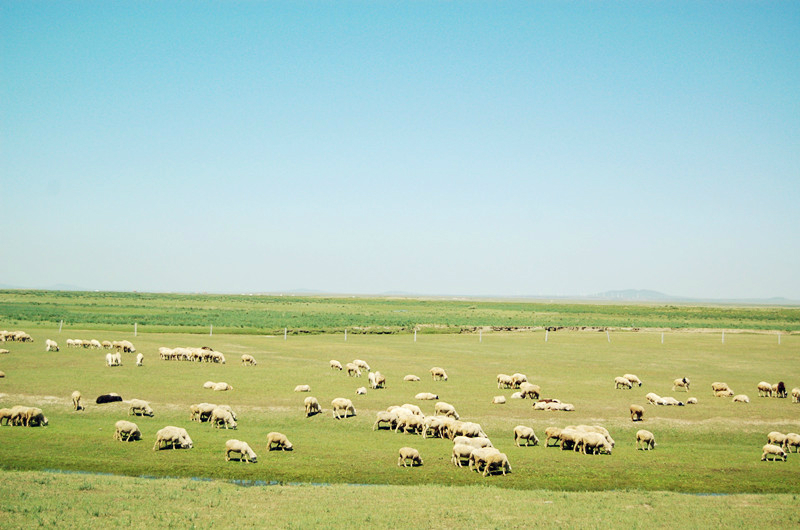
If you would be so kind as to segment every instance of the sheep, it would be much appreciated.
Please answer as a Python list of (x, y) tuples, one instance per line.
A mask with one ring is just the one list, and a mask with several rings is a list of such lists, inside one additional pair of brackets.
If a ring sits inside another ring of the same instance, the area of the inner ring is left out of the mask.
[(226, 429), (237, 429), (237, 424), (230, 411), (218, 406), (219, 407), (214, 408), (209, 419), (213, 426), (217, 428), (223, 427)]
[(656, 444), (654, 436), (652, 432), (643, 429), (636, 432), (636, 443), (637, 449), (642, 450), (651, 450), (658, 444)]
[(493, 454), (499, 454), (500, 451), (492, 447), (487, 447), (483, 448), (477, 448), (470, 454), (468, 462), (470, 470), (474, 470), (480, 473), (481, 469), (480, 468), (481, 464), (486, 465), (488, 457)]
[(421, 380), (419, 376), (411, 374), (409, 374), (405, 376), (403, 380), (407, 382), (418, 382)]
[(569, 426), (565, 428), (570, 429), (578, 430), (584, 432), (588, 432), (597, 433), (603, 435), (606, 440), (612, 448), (615, 446), (615, 441), (610, 435), (609, 431), (605, 428), (599, 425), (580, 425), (576, 426)]
[(267, 436), (268, 451), (278, 450), (287, 451), (293, 451), (293, 445), (288, 439), (285, 435), (279, 432), (270, 432)]
[(231, 439), (226, 441), (225, 450), (225, 461), (231, 461), (230, 453), (238, 453), (240, 462), (257, 463), (257, 455), (247, 443), (236, 439)]
[(778, 384), (776, 383), (777, 384), (773, 384), (771, 389), (772, 389), (771, 397), (777, 397), (778, 388)]
[(76, 341), (73, 339), (67, 339), (66, 342), (66, 346), (69, 348), (76, 347)]
[(578, 443), (579, 448), (583, 454), (598, 454), (605, 453), (610, 455), (612, 452), (612, 446), (602, 434), (595, 432), (584, 432)]
[(500, 389), (508, 388), (512, 388), (513, 384), (512, 376), (505, 374), (497, 374), (497, 388)]
[(614, 389), (631, 389), (632, 385), (631, 381), (623, 377), (617, 376), (614, 380)]
[(663, 397), (656, 403), (657, 405), (672, 406), (682, 406), (686, 405), (683, 402), (679, 401), (673, 397), (667, 396), (669, 397)]
[(141, 432), (136, 424), (132, 422), (124, 420), (120, 420), (115, 423), (115, 431), (113, 437), (115, 440), (131, 442), (132, 441), (141, 440)]
[(211, 381), (207, 381), (203, 384), (203, 388), (208, 389), (213, 389), (216, 384), (216, 383)]
[(368, 372), (372, 370), (371, 369), (369, 365), (364, 361), (359, 359), (356, 359), (352, 362), (355, 366)]
[(5, 378), (6, 375), (5, 372), (1, 371), (0, 372), (0, 378)]
[(749, 403), (750, 401), (748, 396), (743, 394), (740, 394), (733, 397), (732, 402), (737, 403)]
[(686, 405), (691, 405), (699, 403), (696, 397), (691, 397), (686, 400)]
[(242, 365), (247, 366), (254, 366), (258, 365), (256, 360), (252, 355), (248, 354), (242, 354), (241, 359), (241, 361)]
[(787, 435), (777, 431), (773, 431), (767, 434), (767, 443), (776, 445), (781, 446), (786, 442)]
[(103, 348), (107, 349), (111, 349), (113, 348), (113, 344), (110, 342), (112, 341), (104, 340), (101, 344)]
[(632, 422), (643, 421), (644, 408), (638, 405), (632, 404), (630, 407), (630, 414)]
[(6, 408), (0, 408), (0, 425), (3, 425), (3, 420), (5, 420), (5, 425), (10, 425), (11, 423), (12, 413), (12, 409)]
[(795, 453), (800, 452), (800, 434), (794, 433), (787, 433), (783, 445), (784, 451), (785, 449), (787, 453), (792, 452), (790, 448), (795, 447)]
[(785, 384), (782, 380), (777, 383), (776, 396), (778, 398), (785, 398), (787, 397), (787, 393), (786, 389)]
[(485, 464), (483, 474), (485, 478), (491, 471), (501, 471), (504, 476), (512, 471), (506, 453), (494, 452), (486, 456), (484, 460)]
[(374, 383), (373, 389), (386, 389), (386, 377), (382, 374), (376, 370), (375, 374)]
[(633, 384), (635, 384), (640, 387), (642, 386), (642, 382), (641, 381), (636, 375), (632, 374), (623, 374), (623, 376), (622, 377), (626, 379)]
[(115, 393), (109, 393), (101, 395), (96, 398), (96, 403), (101, 404), (115, 402), (119, 402), (123, 401), (121, 396)]
[(553, 402), (546, 402), (544, 410), (553, 411), (563, 411), (568, 412), (575, 411), (574, 405), (569, 403)]
[(143, 360), (144, 356), (141, 352), (137, 354), (136, 361), (136, 366), (142, 366), (143, 364)]
[(472, 422), (458, 422), (454, 424), (454, 436), (459, 435), (468, 437), (473, 438), (479, 437), (488, 438), (488, 437), (483, 430), (480, 424)]
[(107, 366), (112, 367), (110, 366), (114, 366), (114, 358), (113, 354), (109, 353), (107, 353), (105, 357)]
[(800, 403), (800, 387), (796, 387), (791, 390), (792, 395), (792, 402), (795, 403)]
[(512, 388), (519, 388), (522, 383), (528, 382), (527, 375), (520, 373), (511, 374)]
[(502, 396), (494, 396), (491, 401), (492, 404), (505, 404), (506, 400), (505, 396), (500, 395)]
[(356, 416), (356, 411), (351, 400), (344, 398), (336, 398), (331, 401), (332, 407), (332, 412), (335, 419), (347, 418), (349, 416)]
[(533, 429), (529, 427), (521, 425), (518, 425), (513, 429), (515, 446), (520, 447), (520, 440), (525, 440), (525, 445), (528, 446), (533, 441), (532, 445), (535, 446), (539, 444), (539, 440), (536, 436)]
[(56, 352), (60, 351), (57, 342), (49, 339), (46, 339), (45, 343), (47, 352), (52, 351), (56, 351)]
[(97, 340), (96, 339), (92, 339), (90, 342), (90, 347), (94, 349), (100, 349), (102, 348), (102, 344)]
[(537, 401), (537, 402), (533, 404), (533, 410), (546, 410), (548, 403), (549, 402), (543, 401)]
[(304, 400), (305, 417), (309, 417), (322, 412), (319, 402), (316, 397), (308, 396)]
[(302, 385), (298, 385), (294, 388), (294, 392), (309, 392), (311, 391), (311, 387), (309, 385), (305, 384), (300, 384)]
[(454, 406), (448, 403), (439, 401), (435, 404), (434, 409), (434, 414), (437, 415), (449, 416), (457, 420), (460, 418)]
[(341, 371), (343, 370), (343, 367), (341, 363), (337, 360), (330, 360), (329, 362), (331, 370), (335, 369)]
[(541, 389), (539, 385), (532, 384), (528, 382), (523, 382), (519, 387), (522, 398), (539, 399), (541, 393)]
[(427, 392), (423, 392), (415, 395), (415, 399), (420, 400), (434, 400), (439, 399), (439, 396), (435, 394)]
[(447, 381), (448, 377), (444, 369), (440, 367), (434, 367), (430, 369), (430, 372), (434, 381), (440, 380)]
[(459, 467), (463, 467), (463, 460), (466, 459), (468, 463), (470, 457), (472, 453), (476, 448), (471, 445), (463, 444), (455, 444), (453, 447), (451, 461), (455, 466)]
[(423, 462), (417, 449), (412, 448), (408, 447), (403, 447), (399, 449), (398, 466), (408, 467), (408, 460), (413, 468), (415, 464), (419, 466), (423, 465)]
[(381, 428), (381, 424), (387, 424), (390, 430), (396, 426), (398, 421), (398, 416), (396, 412), (392, 411), (378, 411), (376, 414), (376, 420), (373, 426), (373, 431)]
[(232, 386), (225, 382), (219, 382), (214, 385), (213, 390), (216, 391), (226, 391), (233, 390)]
[(572, 450), (576, 452), (580, 450), (580, 444), (583, 439), (584, 434), (590, 434), (574, 429), (562, 429), (559, 438), (561, 442), (561, 451), (567, 451)]
[(81, 405), (81, 401), (82, 395), (80, 391), (77, 390), (72, 393), (71, 397), (73, 406), (75, 411), (83, 410), (85, 408)]
[(523, 396), (521, 392), (514, 392), (510, 397), (510, 399), (523, 399)]
[(217, 405), (208, 403), (201, 403), (197, 404), (190, 405), (191, 416), (190, 417), (190, 421), (194, 421), (203, 422), (209, 421), (211, 415), (214, 409), (217, 408)]
[(347, 371), (347, 375), (351, 377), (361, 377), (361, 371), (358, 366), (352, 363), (347, 363), (345, 367)]
[(438, 418), (442, 425), (440, 432), (440, 438), (447, 438), (453, 440), (456, 435), (455, 430), (457, 424), (459, 420), (457, 420), (452, 417), (448, 416), (437, 415), (436, 417)]
[(765, 444), (762, 449), (763, 453), (762, 454), (761, 461), (765, 461), (769, 460), (774, 461), (779, 458), (785, 462), (787, 458), (787, 454), (780, 446), (771, 444)]
[(724, 382), (713, 382), (711, 386), (712, 386), (712, 391), (716, 392), (725, 390), (729, 390), (729, 386)]
[(152, 417), (154, 416), (154, 413), (148, 402), (138, 399), (132, 399), (130, 402), (129, 415), (147, 416)]
[(672, 390), (674, 391), (680, 388), (687, 392), (689, 391), (690, 383), (689, 379), (685, 377), (674, 380)]
[(758, 394), (759, 397), (771, 397), (772, 393), (772, 386), (769, 382), (762, 381), (757, 384)]
[[(545, 443), (545, 447), (554, 447), (560, 444), (561, 438), (562, 429), (557, 427), (551, 427), (553, 426), (545, 428), (545, 433), (546, 438)], [(555, 440), (555, 444), (551, 446), (549, 442), (551, 439)]]
[(459, 436), (455, 436), (452, 441), (455, 445), (460, 444), (473, 446), (471, 447), (475, 448), (494, 448), (493, 444), (489, 438), (485, 437), (477, 437)]
[(720, 390), (715, 392), (715, 397), (731, 397), (735, 395), (731, 389), (726, 389), (724, 390)]
[(428, 416), (423, 418), (422, 425), (423, 425), (422, 432), (423, 438), (427, 438), (430, 432), (430, 436), (442, 438), (444, 437), (445, 422), (447, 417), (437, 416)]
[(657, 404), (661, 397), (656, 394), (652, 392), (648, 393), (645, 397), (646, 398), (649, 404)]
[(409, 410), (413, 415), (424, 417), (424, 415), (419, 407), (415, 405), (407, 403), (404, 404), (400, 407)]
[(410, 430), (414, 434), (422, 434), (424, 429), (424, 425), (421, 417), (413, 414), (406, 416), (400, 416), (397, 421), (395, 428), (395, 433), (402, 429), (403, 432), (407, 434)]
[(367, 391), (366, 387), (360, 387), (356, 389), (356, 395), (366, 395)]
[(0, 354), (9, 354), (10, 352), (10, 350), (6, 349), (0, 349)]
[(34, 407), (16, 406), (11, 408), (11, 414), (10, 421), (12, 425), (19, 425), (28, 427), (41, 426), (45, 426), (49, 424), (41, 409)]
[(153, 451), (161, 450), (164, 443), (163, 448), (172, 447), (173, 450), (178, 448), (185, 449), (190, 449), (193, 447), (193, 443), (186, 430), (182, 428), (173, 426), (167, 426), (156, 432), (156, 441), (153, 447)]

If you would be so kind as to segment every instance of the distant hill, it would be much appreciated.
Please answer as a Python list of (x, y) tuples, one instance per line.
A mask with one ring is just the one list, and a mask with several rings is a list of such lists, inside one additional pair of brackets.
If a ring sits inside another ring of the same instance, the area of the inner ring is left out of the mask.
[(589, 299), (613, 300), (630, 301), (651, 301), (658, 302), (677, 301), (679, 298), (656, 291), (652, 290), (628, 289), (624, 290), (613, 290), (588, 296)]

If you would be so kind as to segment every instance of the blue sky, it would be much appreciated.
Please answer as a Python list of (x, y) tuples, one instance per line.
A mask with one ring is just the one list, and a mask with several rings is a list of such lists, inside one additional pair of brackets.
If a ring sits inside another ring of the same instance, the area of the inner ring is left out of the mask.
[(675, 295), (709, 298), (800, 297), (800, 2), (233, 2), (6, 2), (0, 9), (0, 226), (5, 242), (0, 250), (0, 284), (37, 287), (63, 283), (104, 290), (258, 292), (305, 288), (356, 295), (398, 291), (425, 294), (524, 295), (581, 295), (616, 289), (653, 289)]

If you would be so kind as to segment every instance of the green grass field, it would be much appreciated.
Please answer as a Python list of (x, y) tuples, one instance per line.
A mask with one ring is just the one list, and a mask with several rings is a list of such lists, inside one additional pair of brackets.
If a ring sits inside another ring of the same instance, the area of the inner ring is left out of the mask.
[[(252, 518), (278, 507), (294, 514), (308, 495), (320, 496), (320, 511), (306, 512), (297, 527), (309, 524), (338, 526), (368, 522), (381, 526), (398, 525), (365, 508), (387, 496), (437, 506), (431, 498), (443, 498), (454, 510), (442, 527), (462, 526), (467, 517), (478, 517), (479, 526), (515, 527), (530, 514), (563, 524), (596, 524), (597, 513), (615, 521), (667, 526), (677, 507), (688, 511), (686, 526), (726, 515), (740, 524), (766, 513), (781, 525), (800, 522), (796, 499), (800, 456), (792, 454), (786, 462), (760, 462), (761, 448), (769, 431), (800, 432), (800, 406), (789, 399), (757, 398), (757, 382), (785, 380), (788, 389), (800, 385), (800, 336), (747, 333), (722, 333), (676, 331), (660, 332), (618, 332), (606, 333), (565, 331), (545, 332), (487, 332), (482, 334), (421, 334), (352, 334), (289, 335), (217, 334), (155, 333), (65, 327), (44, 323), (27, 329), (36, 340), (32, 344), (3, 343), (12, 353), (0, 356), (0, 408), (19, 404), (40, 406), (51, 421), (47, 428), (0, 427), (0, 464), (4, 477), (20, 485), (0, 494), (11, 501), (1, 508), (14, 526), (33, 521), (96, 526), (110, 522), (167, 522), (181, 526), (209, 526), (213, 521), (202, 507), (216, 507), (221, 494), (226, 505), (246, 505), (257, 495), (252, 513), (236, 513), (237, 524), (255, 525)], [(451, 442), (372, 429), (375, 412), (393, 404), (415, 403), (430, 415), (434, 402), (414, 401), (414, 394), (431, 391), (457, 408), (463, 419), (480, 422), (497, 447), (508, 455), (514, 472), (506, 476), (483, 477), (450, 464)], [(604, 424), (617, 442), (612, 456), (586, 456), (544, 447), (515, 448), (511, 431), (517, 424), (531, 425), (542, 441), (545, 427), (581, 424)], [(491, 396), (512, 394), (496, 388), (495, 374), (522, 372), (542, 387), (543, 395), (575, 404), (571, 413), (533, 411), (529, 400), (511, 400), (505, 405), (490, 405)], [(112, 440), (114, 422), (128, 417), (126, 404), (95, 405), (93, 398), (106, 391), (150, 401), (156, 413), (154, 418), (135, 418), (144, 440), (126, 444)], [(105, 367), (103, 350), (66, 349), (66, 338), (130, 339), (145, 356), (145, 366), (135, 367), (133, 354), (123, 354), (123, 367)], [(690, 377), (699, 405), (682, 407), (647, 406), (643, 424), (631, 423), (627, 409), (632, 402), (644, 405), (646, 392), (685, 398), (686, 393), (670, 391), (673, 378)], [(239, 413), (239, 430), (227, 431), (189, 421), (189, 405), (204, 401), (229, 404)], [(328, 360), (350, 361), (360, 357), (388, 377), (388, 387), (356, 397), (355, 388), (368, 383), (329, 369)], [(157, 491), (179, 507), (170, 515), (159, 508), (140, 508), (129, 502), (123, 513), (103, 508), (110, 483), (136, 497)], [(228, 356), (226, 365), (159, 360), (158, 346), (211, 346)], [(186, 427), (196, 447), (182, 451), (151, 451), (157, 430), (168, 424)], [(247, 441), (260, 456), (257, 464), (225, 462), (222, 448), (229, 437)], [(303, 394), (292, 392), (296, 384), (309, 384), (326, 412), (308, 419), (303, 416)], [(339, 396), (353, 399), (359, 415), (339, 422), (331, 418), (330, 400)], [(426, 463), (418, 469), (398, 468), (397, 450), (405, 444), (419, 449)], [(750, 405), (712, 396), (710, 382), (723, 381), (751, 398)], [(286, 433), (295, 446), (294, 452), (267, 452), (265, 435), (272, 430)], [(634, 449), (634, 433), (641, 427), (655, 433), (659, 446), (650, 453)], [(644, 383), (640, 389), (613, 390), (613, 377), (628, 372), (637, 373)], [(77, 492), (83, 501), (53, 515), (59, 496)], [(68, 398), (75, 388), (82, 391), (88, 409), (73, 413)], [(436, 364), (448, 370), (449, 382), (432, 382), (427, 370)], [(206, 380), (229, 382), (235, 390), (217, 393), (201, 387)], [(347, 516), (338, 499), (365, 500)], [(259, 366), (245, 368), (238, 360), (244, 352), (256, 357)], [(59, 341), (61, 352), (43, 352), (47, 337)], [(227, 481), (285, 484), (242, 488)], [(119, 476), (61, 474), (53, 471), (107, 473)], [(423, 378), (418, 384), (401, 381), (410, 372)], [(413, 525), (438, 526), (424, 516)], [(0, 321), (0, 329), (19, 329), (7, 321)], [(280, 525), (291, 527), (294, 519), (286, 517)], [(402, 513), (395, 501), (388, 513)], [(135, 477), (174, 477), (154, 481)], [(199, 504), (186, 500), (199, 495)]]

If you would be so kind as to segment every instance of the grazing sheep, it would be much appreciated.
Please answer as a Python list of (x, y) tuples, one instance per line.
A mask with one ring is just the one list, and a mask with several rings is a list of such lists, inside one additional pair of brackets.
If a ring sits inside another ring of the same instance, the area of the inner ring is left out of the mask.
[(773, 384), (771, 389), (772, 389), (771, 397), (777, 397), (778, 386), (777, 382), (776, 384)]
[(612, 451), (612, 446), (602, 434), (595, 432), (584, 432), (578, 444), (580, 449), (583, 454), (599, 454), (603, 453), (611, 455)]
[(422, 434), (423, 438), (427, 438), (428, 436), (435, 437), (444, 438), (443, 432), (445, 428), (445, 424), (447, 417), (437, 416), (428, 416), (423, 418), (423, 425)]
[(102, 347), (106, 349), (110, 349), (113, 348), (111, 341), (106, 340), (101, 342)]
[(561, 431), (559, 438), (560, 438), (560, 447), (562, 451), (569, 450), (579, 451), (580, 447), (580, 443), (586, 433), (573, 429), (566, 428)]
[(497, 374), (497, 389), (510, 389), (513, 385), (513, 381), (511, 376), (506, 374)]
[(387, 424), (390, 430), (396, 427), (399, 419), (397, 413), (393, 411), (378, 411), (376, 414), (376, 420), (373, 426), (373, 431), (381, 428), (381, 424)]
[(109, 353), (107, 353), (105, 357), (107, 366), (112, 367), (110, 366), (114, 366), (114, 358), (113, 354)]
[(539, 445), (539, 440), (536, 436), (533, 429), (529, 427), (521, 425), (519, 425), (514, 428), (514, 441), (516, 446), (520, 448), (520, 440), (525, 440), (525, 445), (528, 446), (532, 441), (534, 446)]
[(351, 400), (346, 398), (336, 398), (331, 401), (332, 407), (332, 412), (335, 419), (347, 418), (349, 416), (356, 416), (356, 411)]
[(455, 436), (452, 440), (454, 444), (458, 444), (469, 445), (475, 448), (494, 448), (493, 444), (489, 438), (481, 437)]
[(56, 352), (60, 351), (57, 342), (49, 339), (46, 339), (45, 343), (46, 345), (46, 350), (44, 350), (48, 352), (51, 351), (56, 351)]
[(254, 366), (258, 365), (256, 360), (252, 355), (248, 354), (243, 354), (241, 357), (241, 361), (243, 365), (248, 366)]
[(115, 393), (110, 393), (101, 395), (96, 398), (96, 403), (101, 404), (115, 402), (119, 402), (123, 401), (121, 396)]
[(724, 390), (720, 390), (715, 392), (715, 397), (731, 397), (735, 395), (731, 389), (726, 389)]
[(633, 384), (635, 384), (640, 387), (642, 386), (642, 382), (641, 381), (636, 375), (632, 374), (623, 374), (623, 376), (622, 377), (626, 379)]
[(306, 384), (301, 384), (303, 385), (298, 385), (294, 388), (294, 392), (308, 392), (312, 391), (310, 386)]
[(90, 339), (90, 347), (94, 349), (100, 349), (102, 348), (102, 344), (97, 340), (96, 339), (92, 339), (91, 341)]
[(154, 413), (148, 402), (138, 399), (132, 399), (130, 402), (129, 415), (148, 416), (153, 417)]
[(435, 394), (427, 392), (422, 392), (424, 393), (419, 393), (415, 395), (415, 399), (420, 400), (434, 400), (439, 399), (439, 396)]
[(656, 394), (652, 392), (648, 393), (645, 397), (646, 398), (649, 404), (657, 404), (659, 400), (660, 401), (661, 397)]
[(686, 404), (689, 405), (697, 404), (698, 402), (698, 401), (696, 397), (691, 397), (687, 399)]
[(136, 366), (142, 366), (143, 364), (143, 359), (144, 357), (142, 353), (138, 353), (136, 359)]
[[(554, 447), (560, 444), (561, 438), (562, 429), (557, 427), (551, 427), (546, 427), (545, 432), (546, 439), (545, 447)], [(555, 444), (551, 446), (549, 443), (550, 438), (551, 439), (555, 440)]]
[(749, 403), (750, 401), (748, 396), (743, 394), (740, 394), (733, 397), (732, 402), (737, 403)]
[(787, 433), (783, 445), (784, 450), (788, 453), (792, 452), (790, 448), (795, 447), (795, 453), (800, 452), (800, 434), (789, 432), (791, 433)]
[(617, 376), (614, 380), (614, 389), (631, 389), (632, 385), (631, 381), (623, 377)]
[(777, 383), (776, 396), (778, 398), (786, 398), (787, 396), (787, 392), (784, 381), (780, 381)]
[(374, 384), (373, 389), (386, 389), (386, 377), (378, 371), (376, 371), (373, 383)]
[(226, 429), (237, 429), (237, 424), (232, 413), (224, 408), (217, 406), (212, 412), (210, 416), (210, 421), (214, 427), (219, 428), (223, 427)]
[(343, 367), (341, 363), (337, 360), (330, 360), (329, 363), (330, 363), (330, 367), (331, 369), (335, 369), (341, 371), (343, 370)]
[(506, 400), (505, 396), (500, 395), (502, 396), (494, 396), (492, 399), (491, 403), (494, 404), (505, 404)]
[(402, 429), (404, 433), (422, 434), (425, 428), (423, 422), (422, 417), (412, 414), (410, 415), (401, 415), (398, 419), (395, 428), (395, 433)]
[(687, 392), (689, 391), (690, 383), (689, 379), (685, 377), (674, 380), (672, 390), (674, 391), (677, 389), (682, 389)]
[(128, 441), (126, 442), (141, 440), (141, 432), (136, 424), (125, 420), (120, 420), (115, 423), (115, 431), (113, 437), (113, 439), (121, 441)]
[(792, 389), (792, 402), (795, 403), (800, 403), (800, 388), (796, 387)]
[(366, 395), (367, 391), (368, 390), (364, 387), (361, 387), (357, 388), (355, 393), (358, 395)]
[(359, 359), (354, 359), (353, 364), (359, 368), (368, 372), (372, 370), (371, 369), (369, 365), (364, 361)]
[(506, 453), (494, 452), (487, 455), (484, 459), (485, 464), (483, 474), (484, 478), (493, 471), (501, 471), (504, 476), (512, 471)]
[(322, 412), (319, 402), (316, 397), (309, 396), (304, 399), (305, 416), (309, 417)]
[(488, 438), (488, 437), (483, 430), (480, 424), (472, 422), (457, 422), (454, 426), (454, 435), (467, 436), (465, 437), (475, 438), (479, 437)]
[(615, 446), (615, 441), (610, 435), (609, 431), (605, 428), (599, 425), (580, 425), (576, 426), (569, 426), (565, 429), (572, 429), (584, 432), (588, 432), (597, 433), (603, 435), (606, 440), (612, 448)]
[(10, 425), (11, 423), (11, 419), (13, 414), (12, 409), (6, 408), (0, 408), (0, 425), (3, 425), (3, 420), (5, 420), (5, 425)]
[(440, 401), (435, 404), (434, 409), (434, 414), (437, 415), (448, 416), (453, 418), (457, 420), (460, 418), (454, 406), (448, 403)]
[(47, 426), (49, 422), (47, 418), (43, 415), (43, 411), (41, 409), (34, 407), (26, 407), (21, 406), (12, 408), (12, 415), (11, 422), (15, 425), (20, 425), (28, 427)]
[(434, 367), (430, 369), (430, 372), (434, 381), (441, 380), (447, 381), (448, 377), (444, 369), (440, 367)]
[(632, 422), (643, 421), (644, 409), (643, 407), (638, 405), (632, 404), (630, 407), (630, 414)]
[(412, 414), (417, 416), (424, 417), (424, 415), (419, 407), (415, 405), (407, 403), (404, 404), (400, 407), (409, 410)]
[(293, 451), (293, 446), (292, 444), (285, 435), (279, 432), (270, 432), (267, 436), (268, 451), (278, 450), (287, 451)]
[(780, 459), (785, 462), (787, 458), (787, 454), (780, 446), (771, 444), (765, 444), (762, 449), (763, 453), (762, 454), (761, 461), (765, 461), (769, 460), (774, 461)]
[(644, 450), (652, 450), (656, 445), (655, 439), (653, 434), (649, 431), (645, 430), (638, 430), (636, 434), (636, 441), (637, 449)]
[(7, 375), (2, 371), (0, 371), (0, 378), (3, 378)]
[(157, 432), (156, 439), (153, 449), (155, 451), (162, 449), (162, 443), (164, 448), (171, 447), (173, 450), (178, 448), (183, 449), (190, 449), (193, 447), (193, 443), (186, 430), (182, 428), (173, 426), (168, 426), (161, 429)]
[(527, 375), (520, 373), (511, 374), (512, 388), (519, 388), (522, 383), (528, 382)]
[(757, 384), (758, 394), (759, 397), (772, 397), (772, 386), (769, 382), (762, 381)]
[(214, 409), (217, 408), (217, 405), (208, 403), (200, 403), (198, 404), (194, 404), (190, 406), (191, 415), (190, 418), (191, 421), (205, 422), (210, 420), (211, 415)]
[(712, 386), (712, 391), (716, 392), (721, 391), (730, 390), (730, 389), (727, 383), (723, 382), (713, 382), (711, 386)]
[(72, 393), (71, 397), (73, 405), (75, 411), (83, 410), (84, 408), (81, 404), (81, 400), (82, 396), (80, 391), (77, 390)]
[(403, 447), (399, 449), (398, 466), (408, 467), (408, 460), (413, 468), (415, 464), (419, 466), (423, 465), (423, 462), (417, 449), (412, 448), (408, 447)]
[(523, 382), (519, 387), (522, 398), (539, 399), (541, 391), (541, 389), (539, 385), (528, 383), (530, 382)]
[(486, 447), (484, 448), (476, 448), (471, 454), (468, 461), (470, 470), (481, 472), (481, 464), (486, 466), (488, 457), (493, 454), (499, 454), (500, 451), (492, 447)]
[(231, 461), (230, 453), (238, 453), (240, 462), (257, 463), (257, 455), (246, 442), (234, 439), (231, 439), (226, 442), (225, 449), (225, 461)]
[(785, 444), (787, 435), (784, 434), (777, 431), (773, 431), (767, 434), (767, 443), (776, 445), (781, 446)]
[(417, 382), (421, 380), (418, 376), (411, 374), (409, 374), (405, 376), (403, 380), (407, 382)]
[(453, 447), (451, 461), (455, 466), (459, 467), (463, 467), (463, 461), (467, 459), (467, 464), (472, 453), (476, 448), (471, 445), (463, 444), (455, 444)]
[(361, 371), (358, 366), (352, 363), (347, 363), (345, 367), (347, 372), (348, 376), (353, 377), (361, 377)]
[(213, 390), (216, 391), (226, 391), (233, 390), (232, 386), (225, 382), (218, 382), (213, 386)]

